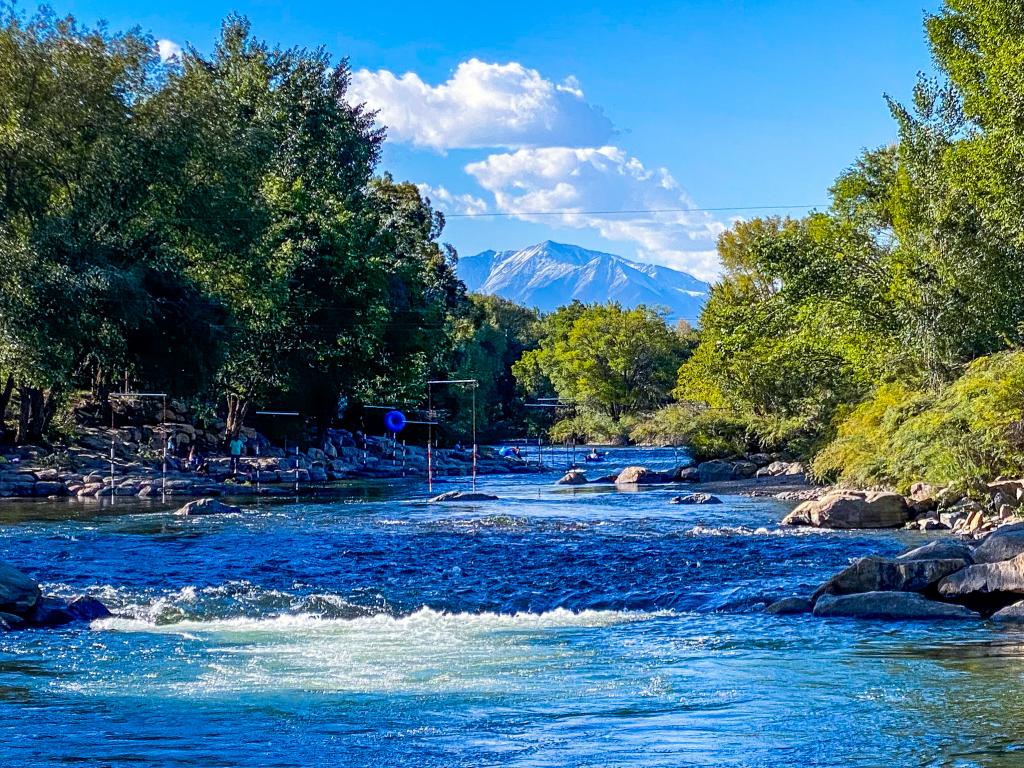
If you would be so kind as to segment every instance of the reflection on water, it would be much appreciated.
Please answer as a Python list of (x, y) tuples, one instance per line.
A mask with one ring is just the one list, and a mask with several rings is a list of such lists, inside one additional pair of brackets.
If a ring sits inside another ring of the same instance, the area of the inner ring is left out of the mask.
[[(54, 593), (90, 592), (108, 603), (118, 615), (88, 627), (0, 636), (0, 754), (3, 764), (304, 766), (308, 765), (547, 766), (1007, 766), (1023, 764), (1024, 632), (972, 624), (880, 623), (766, 616), (762, 606), (781, 595), (806, 592), (856, 555), (893, 553), (928, 539), (923, 533), (794, 531), (777, 526), (787, 504), (731, 496), (712, 508), (670, 505), (675, 489), (558, 488), (547, 478), (515, 476), (482, 479), (481, 488), (502, 497), (498, 503), (428, 505), (422, 483), (352, 485), (331, 501), (248, 501), (243, 515), (178, 519), (171, 505), (0, 504), (0, 555), (39, 576)], [(672, 452), (615, 451), (602, 472), (630, 463), (667, 467)]]

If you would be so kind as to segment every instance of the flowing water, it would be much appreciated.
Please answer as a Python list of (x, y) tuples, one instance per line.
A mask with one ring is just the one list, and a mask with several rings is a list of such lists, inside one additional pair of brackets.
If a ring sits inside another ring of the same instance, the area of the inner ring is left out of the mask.
[[(91, 626), (0, 635), (0, 765), (337, 766), (1024, 766), (1024, 633), (979, 623), (884, 623), (769, 616), (762, 611), (766, 599), (804, 593), (857, 555), (890, 554), (927, 539), (904, 532), (810, 532), (779, 528), (786, 503), (727, 495), (720, 506), (670, 506), (677, 489), (655, 488), (633, 492), (555, 486), (550, 475), (483, 478), (481, 488), (502, 497), (491, 503), (426, 505), (423, 483), (356, 486), (333, 502), (260, 503), (237, 515), (180, 519), (165, 506), (8, 503), (0, 508), (0, 556), (43, 579), (50, 593), (93, 593), (119, 615)], [(602, 470), (627, 463), (668, 466), (672, 452), (622, 450)]]

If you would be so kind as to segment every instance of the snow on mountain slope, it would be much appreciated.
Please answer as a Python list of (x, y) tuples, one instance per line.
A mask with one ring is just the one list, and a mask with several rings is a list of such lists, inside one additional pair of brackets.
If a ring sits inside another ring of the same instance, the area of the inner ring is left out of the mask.
[(616, 301), (629, 308), (641, 305), (668, 307), (670, 318), (696, 322), (709, 290), (709, 285), (686, 273), (666, 267), (632, 261), (619, 256), (548, 241), (516, 251), (488, 251), (459, 259), (457, 273), (470, 291), (496, 295), (548, 312), (575, 299), (586, 303)]

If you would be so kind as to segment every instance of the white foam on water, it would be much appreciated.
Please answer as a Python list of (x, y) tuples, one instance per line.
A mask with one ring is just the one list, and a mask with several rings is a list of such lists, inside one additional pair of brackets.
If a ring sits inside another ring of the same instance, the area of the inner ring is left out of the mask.
[[(163, 656), (160, 664), (173, 666), (166, 690), (179, 695), (248, 691), (465, 692), (509, 693), (531, 689), (571, 675), (578, 666), (600, 658), (588, 641), (572, 642), (565, 633), (649, 620), (672, 612), (571, 611), (559, 609), (543, 613), (447, 613), (424, 608), (401, 618), (384, 614), (347, 619), (327, 618), (306, 614), (253, 618), (243, 617), (158, 624), (150, 619), (117, 617), (94, 621), (91, 628), (99, 632), (160, 634), (176, 641), (181, 664)], [(129, 677), (148, 678), (150, 672), (145, 663)]]

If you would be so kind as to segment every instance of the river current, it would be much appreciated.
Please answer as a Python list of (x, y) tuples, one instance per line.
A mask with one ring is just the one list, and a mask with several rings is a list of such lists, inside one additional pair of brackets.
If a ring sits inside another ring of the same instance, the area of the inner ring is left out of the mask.
[[(173, 516), (173, 505), (8, 502), (0, 507), (0, 556), (42, 580), (48, 593), (97, 595), (118, 615), (88, 626), (0, 635), (0, 765), (207, 766), (982, 766), (1024, 766), (1024, 632), (980, 623), (865, 622), (765, 615), (766, 600), (807, 592), (855, 556), (895, 553), (927, 540), (926, 534), (898, 532), (827, 532), (784, 529), (777, 523), (792, 504), (728, 495), (719, 506), (669, 505), (680, 489), (565, 488), (554, 485), (554, 475), (484, 477), (479, 487), (500, 497), (497, 503), (426, 505), (422, 481), (354, 485), (336, 500), (246, 501), (244, 514), (188, 518)], [(667, 468), (672, 451), (615, 450), (601, 472), (630, 463)], [(438, 486), (439, 491), (466, 487), (462, 479)]]

